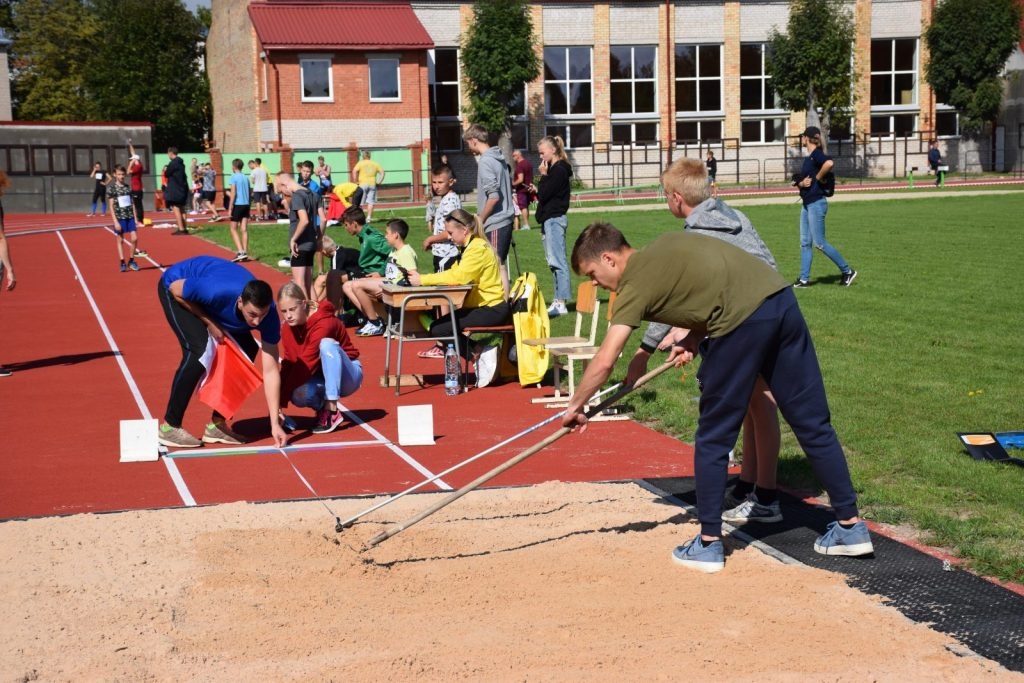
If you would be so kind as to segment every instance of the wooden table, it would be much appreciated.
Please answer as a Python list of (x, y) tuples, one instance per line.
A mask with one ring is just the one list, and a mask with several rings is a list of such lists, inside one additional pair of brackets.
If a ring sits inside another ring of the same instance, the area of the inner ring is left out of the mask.
[[(466, 297), (475, 285), (402, 286), (386, 283), (382, 287), (382, 302), (388, 306), (387, 330), (390, 330), (394, 312), (398, 310), (397, 361), (395, 383), (395, 394), (399, 396), (402, 374), (403, 345), (405, 341), (420, 342), (426, 341), (434, 343), (440, 341), (453, 344), (457, 355), (460, 349), (456, 322), (455, 311), (462, 306)], [(434, 337), (429, 336), (405, 340), (405, 323), (407, 311), (432, 311), (435, 307), (447, 305), (453, 331), (451, 335)], [(389, 334), (386, 347), (384, 386), (390, 386), (390, 373), (391, 343), (394, 336)], [(467, 384), (463, 378), (463, 387)]]

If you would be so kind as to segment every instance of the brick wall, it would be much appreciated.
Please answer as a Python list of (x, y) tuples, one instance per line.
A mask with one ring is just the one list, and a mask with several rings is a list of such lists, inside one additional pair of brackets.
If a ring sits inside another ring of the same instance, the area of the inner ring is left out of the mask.
[(260, 141), (258, 122), (259, 115), (257, 69), (258, 61), (255, 34), (247, 13), (248, 0), (217, 0), (212, 6), (212, 22), (206, 45), (208, 70), (213, 110), (213, 135), (215, 143), (226, 149), (258, 150)]

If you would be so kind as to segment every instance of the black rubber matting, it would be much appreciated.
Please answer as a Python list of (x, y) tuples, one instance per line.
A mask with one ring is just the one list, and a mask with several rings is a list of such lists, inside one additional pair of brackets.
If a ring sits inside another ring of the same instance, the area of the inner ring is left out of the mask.
[[(780, 499), (784, 520), (777, 524), (748, 523), (739, 528), (751, 537), (809, 566), (844, 574), (849, 585), (865, 593), (881, 596), (910, 619), (930, 625), (933, 629), (950, 635), (974, 652), (1013, 671), (1024, 672), (1024, 597), (968, 572), (955, 569), (948, 571), (943, 569), (943, 561), (882, 535), (873, 533), (874, 556), (859, 558), (820, 555), (812, 549), (816, 539), (834, 519), (831, 511), (806, 504), (796, 498), (782, 494)], [(645, 480), (652, 486), (691, 505), (697, 504), (693, 478), (662, 478)]]

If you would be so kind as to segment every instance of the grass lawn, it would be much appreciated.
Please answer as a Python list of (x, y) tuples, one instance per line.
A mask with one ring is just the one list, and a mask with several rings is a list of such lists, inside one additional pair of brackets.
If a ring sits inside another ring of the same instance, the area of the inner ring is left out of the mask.
[[(967, 559), (975, 570), (1007, 580), (1024, 582), (1024, 468), (972, 461), (963, 451), (954, 432), (1024, 430), (1024, 268), (1020, 265), (1024, 249), (1024, 193), (989, 197), (938, 197), (892, 201), (832, 203), (827, 217), (828, 238), (860, 273), (852, 288), (839, 287), (837, 269), (822, 254), (815, 254), (811, 288), (796, 291), (812, 333), (825, 379), (833, 421), (845, 448), (864, 517), (886, 523), (911, 525), (922, 533), (924, 542), (948, 549)], [(637, 419), (690, 442), (697, 419), (696, 388), (689, 370), (681, 383), (681, 373), (672, 370), (628, 398)], [(799, 270), (798, 204), (743, 207), (773, 252), (786, 279), (795, 280)], [(570, 210), (570, 243), (591, 220), (607, 220), (624, 230), (634, 246), (641, 246), (663, 231), (680, 227), (667, 211), (603, 211), (597, 207)], [(792, 435), (784, 429), (779, 482), (788, 487), (818, 493), (813, 475)], [(515, 234), (520, 265), (536, 271), (548, 297), (553, 286), (544, 261), (538, 229)], [(253, 227), (250, 252), (273, 265), (283, 254), (287, 239), (285, 226)], [(411, 223), (416, 247), (425, 232), (421, 210), (395, 211)], [(226, 225), (216, 223), (203, 230), (208, 238), (230, 246)], [(571, 325), (572, 315), (553, 321), (554, 333), (565, 333)], [(641, 335), (637, 332), (620, 363), (620, 377)], [(328, 232), (345, 245), (353, 241), (337, 227)]]

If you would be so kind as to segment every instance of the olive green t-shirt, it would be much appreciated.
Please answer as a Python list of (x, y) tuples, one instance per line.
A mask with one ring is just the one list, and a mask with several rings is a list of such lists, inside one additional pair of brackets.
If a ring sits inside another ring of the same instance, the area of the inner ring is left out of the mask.
[(611, 322), (637, 328), (643, 320), (659, 322), (688, 329), (713, 337), (720, 337), (732, 331), (756, 310), (766, 298), (788, 286), (780, 274), (764, 262), (741, 249), (716, 238), (689, 232), (674, 232), (664, 234), (642, 249), (632, 254), (621, 276)]

